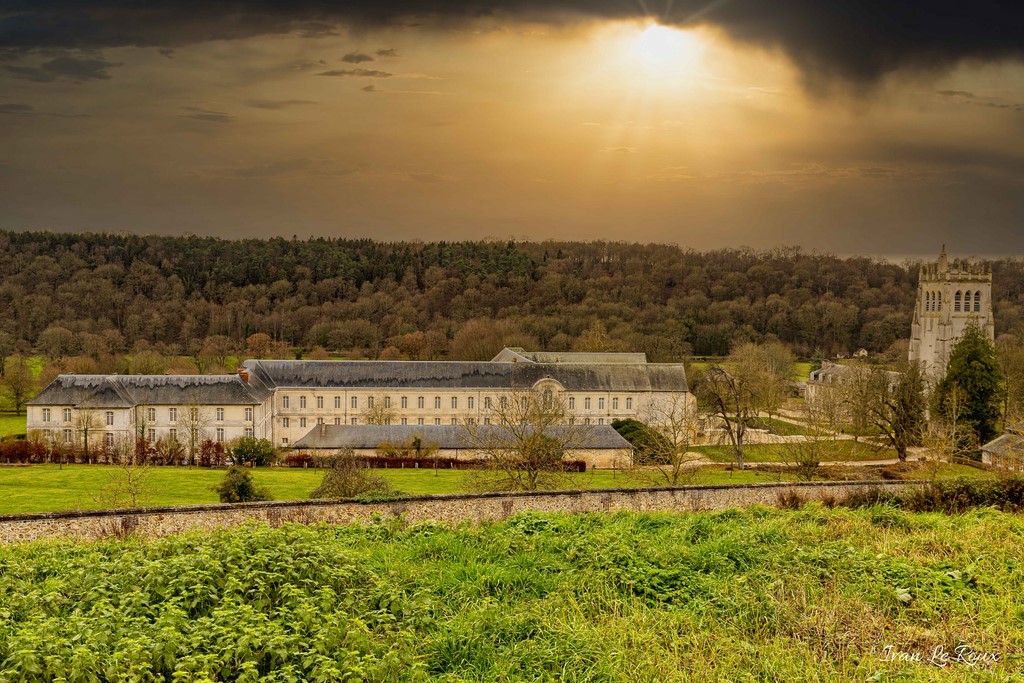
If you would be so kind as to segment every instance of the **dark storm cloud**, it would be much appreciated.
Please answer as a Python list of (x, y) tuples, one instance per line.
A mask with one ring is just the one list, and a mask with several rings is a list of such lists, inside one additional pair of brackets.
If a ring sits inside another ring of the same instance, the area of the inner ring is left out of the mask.
[(64, 79), (80, 82), (91, 80), (108, 80), (112, 77), (107, 70), (121, 65), (121, 63), (109, 62), (101, 58), (93, 57), (76, 57), (68, 55), (62, 55), (46, 62), (38, 67), (34, 67), (19, 65), (8, 65), (3, 68), (18, 78), (41, 83)]
[(354, 69), (347, 69), (333, 70), (322, 72), (316, 75), (322, 76), (337, 77), (377, 78), (388, 78), (394, 75), (388, 72), (361, 68)]
[(375, 54), (380, 58), (394, 58), (398, 56), (396, 49), (392, 48), (383, 48), (376, 50)]
[(352, 52), (345, 55), (341, 58), (341, 61), (348, 63), (356, 64), (375, 61), (374, 57), (368, 54), (361, 52)]
[(615, 19), (647, 16), (678, 25), (712, 25), (738, 41), (782, 50), (802, 71), (809, 86), (822, 89), (837, 81), (865, 88), (897, 69), (933, 71), (947, 69), (964, 60), (990, 61), (1021, 57), (1024, 52), (1024, 3), (1001, 0), (899, 0), (673, 0), (642, 3), (628, 0), (397, 0), (386, 2), (375, 0), (296, 0), (287, 3), (259, 0), (213, 3), (203, 0), (170, 0), (158, 3), (140, 3), (134, 0), (9, 0), (0, 12), (0, 48), (97, 48), (123, 46), (176, 46), (202, 42), (297, 32), (302, 35), (324, 35), (341, 23), (361, 28), (384, 24), (430, 24), (485, 17), (561, 22), (581, 18)]

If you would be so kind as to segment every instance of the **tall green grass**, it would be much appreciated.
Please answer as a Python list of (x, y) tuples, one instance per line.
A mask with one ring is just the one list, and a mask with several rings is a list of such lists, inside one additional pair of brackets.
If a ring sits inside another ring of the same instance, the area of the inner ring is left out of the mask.
[[(520, 515), (502, 523), (452, 528), (430, 524), (407, 527), (395, 520), (360, 526), (249, 526), (229, 531), (194, 533), (150, 542), (114, 539), (90, 544), (56, 541), (0, 549), (0, 680), (176, 680), (701, 681), (1019, 681), (1024, 641), (1020, 548), (1024, 542), (1023, 518), (987, 509), (956, 516), (914, 514), (881, 505), (853, 511), (810, 505), (796, 512), (762, 508), (711, 514)], [(962, 644), (1001, 655), (1001, 663), (977, 668), (885, 661), (884, 646), (923, 655)]]

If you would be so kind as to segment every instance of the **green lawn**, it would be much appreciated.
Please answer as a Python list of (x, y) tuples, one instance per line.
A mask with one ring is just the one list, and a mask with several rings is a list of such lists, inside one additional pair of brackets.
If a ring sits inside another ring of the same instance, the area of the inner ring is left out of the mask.
[[(828, 461), (851, 460), (878, 460), (896, 458), (895, 450), (887, 449), (878, 450), (871, 446), (849, 440), (835, 441), (834, 451), (826, 457)], [(787, 444), (752, 444), (744, 447), (744, 456), (745, 462), (755, 463), (778, 462), (786, 462), (786, 452), (794, 446)], [(705, 454), (712, 462), (727, 464), (735, 462), (735, 455), (730, 445), (715, 445), (713, 446), (696, 446), (691, 450)]]
[[(10, 466), (0, 468), (0, 514), (5, 514), (103, 508), (103, 489), (110, 486), (119, 472), (118, 467), (94, 465), (36, 465), (24, 467)], [(145, 482), (147, 494), (144, 504), (153, 506), (216, 503), (219, 497), (212, 489), (224, 475), (224, 471), (197, 468), (155, 467), (147, 471)], [(470, 491), (466, 471), (412, 469), (375, 470), (387, 479), (395, 491), (411, 495), (457, 493)], [(268, 489), (275, 500), (304, 500), (321, 482), (324, 471), (276, 467), (255, 469), (255, 481)], [(613, 470), (569, 474), (565, 485), (570, 488), (608, 488), (665, 485), (664, 479)], [(749, 470), (735, 472), (712, 467), (700, 470), (688, 483), (746, 483), (778, 480), (778, 475)]]
[(20, 415), (16, 415), (12, 412), (0, 412), (0, 439), (15, 434), (26, 434), (26, 417), (24, 413)]

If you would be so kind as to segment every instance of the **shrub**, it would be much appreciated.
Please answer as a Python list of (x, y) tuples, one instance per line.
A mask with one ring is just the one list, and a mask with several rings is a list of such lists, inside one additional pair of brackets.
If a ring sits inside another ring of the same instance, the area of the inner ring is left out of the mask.
[(313, 463), (313, 458), (309, 453), (303, 452), (299, 452), (297, 453), (290, 453), (285, 456), (284, 461), (285, 466), (290, 467), (310, 467)]
[(252, 464), (254, 466), (263, 466), (272, 464), (277, 454), (273, 445), (268, 439), (258, 439), (254, 437), (243, 437), (237, 441), (231, 451), (232, 456), (236, 465)]
[(367, 467), (359, 460), (351, 450), (345, 450), (335, 457), (320, 486), (311, 493), (310, 498), (350, 498), (369, 495), (384, 496), (390, 493), (390, 486), (387, 481)]
[(258, 487), (253, 480), (251, 472), (240, 467), (234, 466), (229, 468), (220, 484), (213, 488), (219, 495), (220, 501), (224, 503), (232, 503), (271, 500), (271, 496), (264, 487)]

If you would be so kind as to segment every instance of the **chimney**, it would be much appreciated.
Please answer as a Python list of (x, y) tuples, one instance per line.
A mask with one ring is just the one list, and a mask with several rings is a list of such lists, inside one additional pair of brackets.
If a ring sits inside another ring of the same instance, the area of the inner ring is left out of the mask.
[(247, 368), (243, 367), (239, 367), (237, 370), (237, 373), (242, 382), (248, 384), (249, 380), (249, 373)]

